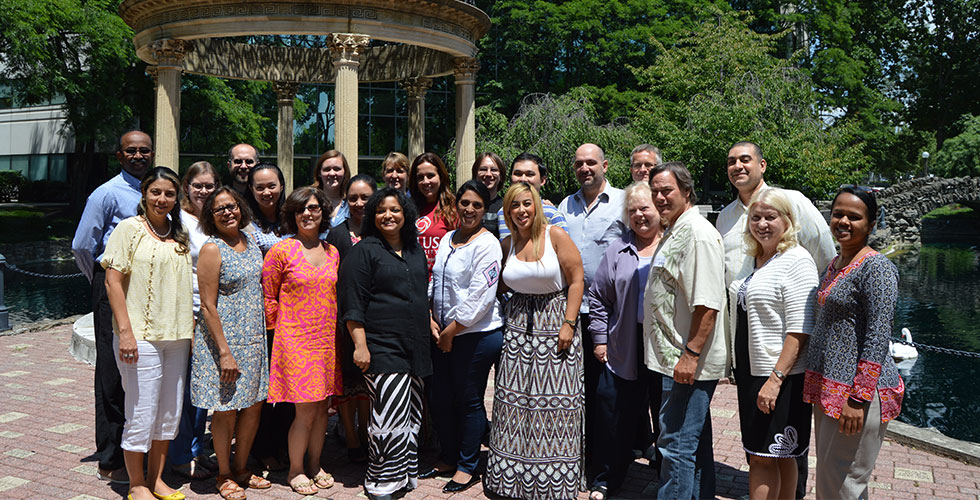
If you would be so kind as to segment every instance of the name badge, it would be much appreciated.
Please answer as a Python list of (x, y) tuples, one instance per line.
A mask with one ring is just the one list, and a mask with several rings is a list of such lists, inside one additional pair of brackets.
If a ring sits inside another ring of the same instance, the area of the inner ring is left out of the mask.
[(659, 254), (654, 257), (652, 264), (653, 267), (664, 267), (665, 265), (665, 257)]

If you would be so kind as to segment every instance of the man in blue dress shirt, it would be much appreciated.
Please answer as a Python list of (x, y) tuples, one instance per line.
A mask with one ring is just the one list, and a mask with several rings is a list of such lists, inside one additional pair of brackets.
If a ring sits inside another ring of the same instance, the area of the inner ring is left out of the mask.
[(72, 250), (78, 267), (89, 279), (92, 285), (92, 301), (96, 349), (95, 389), (95, 424), (99, 479), (120, 483), (128, 483), (121, 445), (121, 438), (124, 421), (124, 394), (112, 347), (113, 333), (111, 312), (105, 286), (105, 272), (99, 264), (110, 234), (121, 220), (136, 215), (141, 196), (140, 183), (143, 176), (153, 165), (153, 151), (151, 138), (143, 132), (134, 130), (126, 133), (120, 138), (116, 155), (123, 169), (119, 174), (97, 188), (88, 198), (72, 243)]
[[(584, 269), (585, 286), (588, 290), (605, 251), (610, 243), (619, 239), (625, 231), (623, 220), (624, 191), (614, 187), (605, 179), (608, 163), (601, 148), (594, 144), (585, 143), (576, 150), (573, 167), (576, 178), (581, 188), (560, 203), (558, 209), (566, 221), (568, 234), (580, 251)], [(589, 319), (589, 301), (583, 301), (580, 311), (580, 325), (584, 355), (586, 424), (585, 447), (594, 446), (593, 438), (595, 395), (599, 374), (603, 367), (594, 354), (594, 345), (588, 329)]]

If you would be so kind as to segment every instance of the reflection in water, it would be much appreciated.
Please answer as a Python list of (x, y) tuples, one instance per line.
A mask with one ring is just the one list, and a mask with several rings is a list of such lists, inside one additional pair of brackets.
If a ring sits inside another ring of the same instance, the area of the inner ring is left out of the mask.
[[(909, 327), (917, 343), (975, 352), (980, 352), (980, 253), (975, 247), (924, 245), (919, 255), (900, 256), (896, 260), (900, 273), (900, 294), (894, 324), (894, 336), (898, 338), (901, 327)], [(980, 359), (938, 353), (919, 349), (919, 359), (903, 376), (907, 390), (900, 420), (921, 427), (934, 427), (948, 436), (980, 443), (980, 428), (975, 421), (980, 412)]]
[[(78, 314), (91, 312), (90, 298), (91, 292), (88, 280), (84, 277), (65, 279), (50, 279), (33, 277), (6, 270), (4, 270), (4, 303), (9, 309), (9, 319), (12, 326), (45, 319), (58, 319)], [(18, 264), (18, 268), (34, 272), (59, 275), (77, 273), (78, 269), (73, 260), (65, 260), (26, 264)]]

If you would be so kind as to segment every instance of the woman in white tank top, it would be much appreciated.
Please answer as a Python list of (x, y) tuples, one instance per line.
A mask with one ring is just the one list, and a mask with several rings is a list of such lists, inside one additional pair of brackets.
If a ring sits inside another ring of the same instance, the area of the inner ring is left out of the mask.
[[(581, 338), (576, 332), (577, 317), (584, 290), (584, 271), (578, 250), (564, 229), (546, 224), (539, 195), (533, 187), (521, 183), (511, 186), (504, 197), (504, 217), (511, 234), (501, 242), (506, 256), (501, 276), (504, 286), (516, 293), (505, 305), (505, 327), (502, 351), (496, 374), (490, 448), (485, 483), (487, 489), (503, 496), (525, 499), (573, 499), (584, 486), (583, 448), (584, 412), (583, 357)], [(555, 469), (569, 471), (556, 476)]]

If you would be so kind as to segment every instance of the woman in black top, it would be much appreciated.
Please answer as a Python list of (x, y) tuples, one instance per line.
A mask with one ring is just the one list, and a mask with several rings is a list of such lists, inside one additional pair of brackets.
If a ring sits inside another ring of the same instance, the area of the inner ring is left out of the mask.
[[(367, 460), (366, 444), (370, 401), (365, 380), (360, 369), (354, 365), (352, 355), (354, 346), (343, 320), (338, 318), (337, 332), (343, 376), (344, 396), (335, 399), (340, 417), (345, 433), (345, 442), (350, 462), (362, 463)], [(349, 210), (349, 217), (329, 230), (325, 240), (339, 250), (341, 263), (350, 251), (362, 238), (362, 223), (367, 202), (372, 194), (377, 190), (376, 181), (370, 175), (360, 174), (350, 178), (345, 195)], [(342, 318), (342, 311), (337, 317)]]
[(370, 499), (389, 499), (396, 491), (416, 488), (418, 472), (418, 434), (421, 422), (422, 378), (431, 375), (430, 340), (434, 326), (428, 313), (426, 257), (417, 240), (415, 223), (417, 210), (404, 194), (392, 188), (384, 188), (372, 194), (365, 209), (362, 240), (351, 249), (341, 266), (341, 311), (355, 346), (353, 363), (364, 372), (372, 404), (372, 417), (369, 424), (369, 462), (365, 479), (365, 489)]

